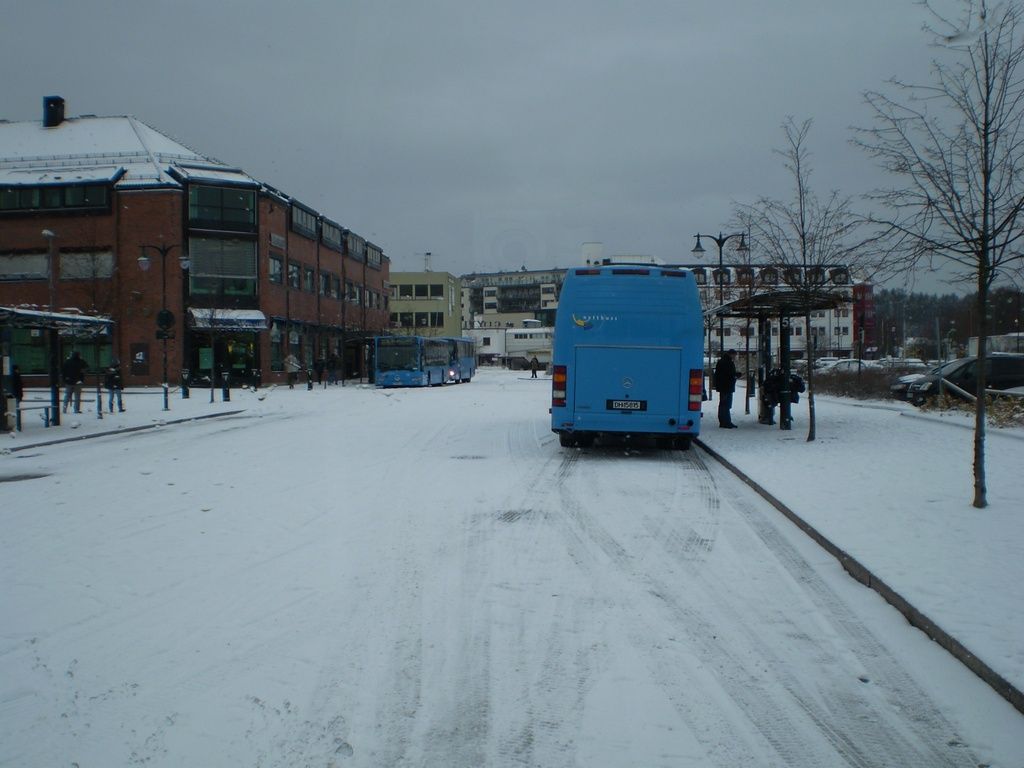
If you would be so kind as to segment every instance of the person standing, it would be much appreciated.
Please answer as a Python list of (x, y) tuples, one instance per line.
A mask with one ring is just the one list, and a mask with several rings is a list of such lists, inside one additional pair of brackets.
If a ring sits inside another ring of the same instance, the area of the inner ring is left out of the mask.
[(719, 392), (718, 418), (720, 428), (737, 428), (731, 418), (731, 409), (736, 382), (738, 375), (735, 363), (736, 350), (729, 350), (723, 353), (714, 370), (714, 389)]
[(297, 358), (292, 352), (284, 360), (284, 366), (287, 373), (287, 379), (289, 388), (293, 388), (299, 372), (301, 368), (301, 364)]
[(111, 365), (108, 369), (105, 378), (105, 386), (108, 391), (108, 410), (113, 413), (115, 398), (117, 402), (119, 412), (125, 412), (122, 396), (123, 384), (123, 380), (120, 368), (119, 361), (113, 360)]
[(11, 381), (12, 393), (15, 400), (16, 404), (23, 400), (24, 392), (23, 383), (19, 367), (16, 363), (12, 368), (11, 377)]
[(535, 355), (530, 361), (531, 371), (531, 378), (538, 378), (537, 373), (538, 373), (539, 363), (538, 359)]
[(62, 376), (66, 388), (63, 403), (63, 412), (66, 413), (74, 395), (74, 413), (81, 413), (81, 398), (85, 375), (88, 367), (78, 351), (74, 351), (71, 356), (65, 362), (62, 368)]

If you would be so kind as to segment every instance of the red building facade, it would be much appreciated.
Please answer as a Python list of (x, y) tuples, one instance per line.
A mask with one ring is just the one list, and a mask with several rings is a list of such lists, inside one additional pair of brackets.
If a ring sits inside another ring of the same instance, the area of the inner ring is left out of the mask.
[[(68, 336), (61, 338), (61, 358), (78, 348), (95, 372), (120, 359), (127, 386), (151, 385), (188, 377), (190, 383), (249, 384), (285, 381), (284, 358), (293, 353), (305, 369), (334, 367), (338, 375), (365, 376), (367, 340), (387, 329), (389, 260), (377, 246), (296, 199), (222, 163), (199, 155), (131, 117), (64, 119), (47, 98), (42, 123), (0, 123), (0, 305), (108, 316), (114, 321), (109, 336), (86, 340)], [(29, 386), (40, 385), (47, 375), (45, 335), (24, 327), (4, 329), (4, 354), (18, 364)]]

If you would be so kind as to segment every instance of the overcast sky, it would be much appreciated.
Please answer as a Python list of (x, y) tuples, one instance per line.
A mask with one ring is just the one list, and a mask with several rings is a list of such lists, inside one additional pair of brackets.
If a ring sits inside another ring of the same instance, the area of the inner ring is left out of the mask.
[[(1, 119), (39, 120), (45, 94), (65, 97), (67, 114), (133, 115), (202, 154), (233, 164), (382, 246), (396, 270), (422, 269), (424, 252), (432, 252), (432, 269), (457, 273), (579, 264), (582, 242), (603, 242), (605, 254), (651, 255), (667, 261), (692, 260), (693, 234), (727, 232), (735, 203), (789, 195), (790, 181), (777, 154), (786, 117), (815, 120), (810, 139), (815, 191), (860, 195), (881, 180), (869, 157), (849, 145), (851, 126), (871, 123), (861, 95), (893, 76), (926, 81), (933, 51), (921, 30), (925, 11), (912, 0), (725, 0), (489, 2), (482, 0), (268, 2), (264, 0), (98, 1), (0, 0)], [(938, 282), (918, 280), (918, 288), (944, 290)]]

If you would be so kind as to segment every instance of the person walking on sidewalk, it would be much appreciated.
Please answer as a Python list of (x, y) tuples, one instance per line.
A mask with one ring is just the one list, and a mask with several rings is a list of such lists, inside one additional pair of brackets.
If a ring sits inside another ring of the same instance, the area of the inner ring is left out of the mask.
[(291, 352), (284, 360), (284, 365), (287, 375), (287, 379), (289, 388), (293, 388), (297, 379), (298, 373), (302, 367), (296, 356)]
[(719, 392), (718, 418), (720, 428), (737, 428), (731, 418), (731, 409), (736, 382), (738, 375), (735, 363), (736, 350), (729, 350), (723, 353), (714, 370), (714, 389)]
[(106, 372), (104, 384), (108, 392), (108, 409), (113, 414), (115, 398), (117, 402), (119, 412), (125, 412), (122, 396), (123, 382), (119, 361), (113, 360), (111, 365)]
[(74, 351), (71, 356), (65, 362), (62, 368), (62, 377), (66, 388), (63, 403), (63, 412), (66, 413), (74, 395), (74, 413), (81, 413), (81, 398), (85, 375), (88, 367), (78, 351)]

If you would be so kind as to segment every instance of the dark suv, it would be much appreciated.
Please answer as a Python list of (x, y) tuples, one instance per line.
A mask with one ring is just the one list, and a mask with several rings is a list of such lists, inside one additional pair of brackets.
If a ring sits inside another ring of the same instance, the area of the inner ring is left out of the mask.
[[(953, 396), (960, 394), (955, 387), (976, 395), (977, 357), (969, 357), (951, 361), (911, 382), (907, 389), (907, 399), (916, 405), (920, 405), (939, 394), (940, 389)], [(1024, 354), (1014, 354), (992, 353), (986, 360), (986, 387), (991, 390), (1004, 390), (1024, 386)], [(943, 379), (947, 382), (953, 383), (954, 387), (939, 385)]]

